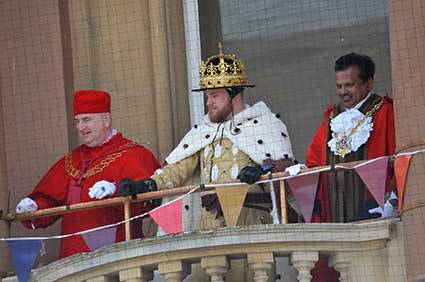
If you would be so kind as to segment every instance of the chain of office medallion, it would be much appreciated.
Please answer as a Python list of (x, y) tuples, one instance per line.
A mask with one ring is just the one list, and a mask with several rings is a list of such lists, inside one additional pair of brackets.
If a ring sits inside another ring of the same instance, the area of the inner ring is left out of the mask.
[[(118, 148), (119, 152), (113, 153), (105, 157), (100, 163), (86, 171), (83, 175), (83, 178), (88, 178), (102, 171), (118, 158), (122, 156), (127, 151), (126, 149), (137, 145), (138, 144), (134, 142), (130, 142)], [(65, 168), (67, 173), (71, 176), (75, 178), (80, 174), (80, 170), (74, 168), (72, 164), (72, 153), (68, 153), (65, 158)]]

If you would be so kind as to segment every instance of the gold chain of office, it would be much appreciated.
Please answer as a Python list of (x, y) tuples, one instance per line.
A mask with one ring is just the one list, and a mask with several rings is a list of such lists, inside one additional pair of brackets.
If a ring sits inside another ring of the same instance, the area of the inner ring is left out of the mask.
[[(113, 153), (106, 156), (100, 163), (86, 171), (83, 175), (83, 178), (88, 178), (102, 171), (118, 158), (122, 156), (127, 150), (127, 149), (135, 146), (138, 144), (135, 142), (130, 142), (118, 148), (118, 152)], [(80, 174), (80, 170), (73, 167), (72, 162), (72, 151), (65, 156), (65, 169), (67, 173), (71, 176), (75, 178)]]
[[(336, 148), (336, 152), (342, 157), (343, 157), (351, 151), (351, 143), (350, 141), (351, 137), (357, 130), (365, 121), (367, 118), (373, 116), (380, 108), (383, 104), (384, 100), (382, 98), (381, 101), (375, 105), (372, 109), (367, 112), (350, 131), (348, 134), (342, 134), (342, 136), (338, 136), (336, 132), (334, 137), (337, 141)], [(333, 111), (330, 116), (330, 120), (331, 120), (335, 117), (335, 113)]]

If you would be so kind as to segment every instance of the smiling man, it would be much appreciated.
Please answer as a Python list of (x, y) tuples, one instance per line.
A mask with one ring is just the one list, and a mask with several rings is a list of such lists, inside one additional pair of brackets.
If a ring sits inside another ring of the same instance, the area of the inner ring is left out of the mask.
[[(395, 140), (394, 117), (392, 99), (386, 96), (382, 97), (373, 92), (375, 65), (369, 56), (355, 53), (351, 53), (339, 58), (335, 64), (336, 91), (339, 98), (339, 104), (330, 106), (324, 114), (324, 120), (313, 139), (307, 152), (306, 163), (308, 167), (370, 159), (395, 154)], [(326, 222), (345, 222), (362, 217), (364, 202), (372, 198), (355, 172), (344, 172), (345, 177), (334, 173), (328, 175), (327, 179), (322, 179), (318, 195), (318, 201), (315, 219)], [(345, 195), (341, 199), (340, 195)]]
[[(339, 98), (339, 104), (330, 106), (324, 114), (324, 120), (315, 135), (307, 151), (306, 164), (309, 167), (371, 159), (394, 154), (395, 150), (395, 140), (394, 117), (392, 100), (388, 96), (381, 97), (373, 91), (375, 64), (369, 56), (355, 53), (350, 53), (339, 58), (335, 63), (335, 69), (336, 91)], [(383, 212), (380, 208), (370, 209), (378, 205), (354, 170), (322, 175), (320, 183), (312, 219), (313, 222), (344, 222), (382, 216), (395, 215), (395, 209), (388, 200)], [(313, 272), (313, 281), (338, 281), (335, 271), (328, 272), (326, 259), (321, 257)]]
[[(65, 205), (94, 201), (109, 197), (116, 197), (118, 192), (117, 186), (124, 177), (132, 177), (136, 179), (148, 178), (160, 165), (151, 152), (142, 146), (123, 137), (121, 133), (111, 127), (112, 123), (111, 110), (111, 99), (108, 93), (98, 90), (82, 90), (75, 93), (73, 103), (74, 120), (75, 126), (82, 144), (53, 165), (29, 196), (21, 200), (17, 205), (16, 212), (21, 213)], [(62, 223), (61, 230), (62, 234), (71, 234), (76, 232), (119, 222), (124, 219), (122, 207), (115, 207), (99, 208), (62, 215)], [(83, 238), (79, 235), (62, 239), (60, 254), (61, 258), (77, 253), (90, 251)], [(23, 222), (27, 228), (44, 228), (54, 223), (59, 217), (52, 217), (35, 219), (30, 222)], [(137, 215), (149, 210), (150, 206), (143, 203), (139, 203), (132, 206), (132, 216)], [(117, 229), (116, 242), (124, 241), (124, 228), (121, 224)], [(133, 221), (132, 238), (141, 238), (140, 227)]]

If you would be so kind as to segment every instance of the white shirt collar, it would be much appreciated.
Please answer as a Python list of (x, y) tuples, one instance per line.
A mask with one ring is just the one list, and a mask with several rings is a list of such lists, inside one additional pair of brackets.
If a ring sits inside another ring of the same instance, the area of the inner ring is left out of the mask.
[(373, 92), (369, 92), (366, 97), (354, 106), (353, 108), (359, 110), (359, 109), (370, 96), (372, 93)]
[(117, 130), (113, 128), (112, 130), (112, 134), (102, 143), (102, 145), (108, 142), (113, 136), (117, 134)]

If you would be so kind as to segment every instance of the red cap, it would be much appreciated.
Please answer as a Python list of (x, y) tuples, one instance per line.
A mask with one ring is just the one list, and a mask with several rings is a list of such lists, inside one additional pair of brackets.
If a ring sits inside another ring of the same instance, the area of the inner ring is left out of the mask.
[(111, 112), (111, 100), (110, 95), (106, 92), (99, 90), (80, 90), (75, 93), (73, 103), (73, 108), (74, 116), (79, 114), (96, 113)]

